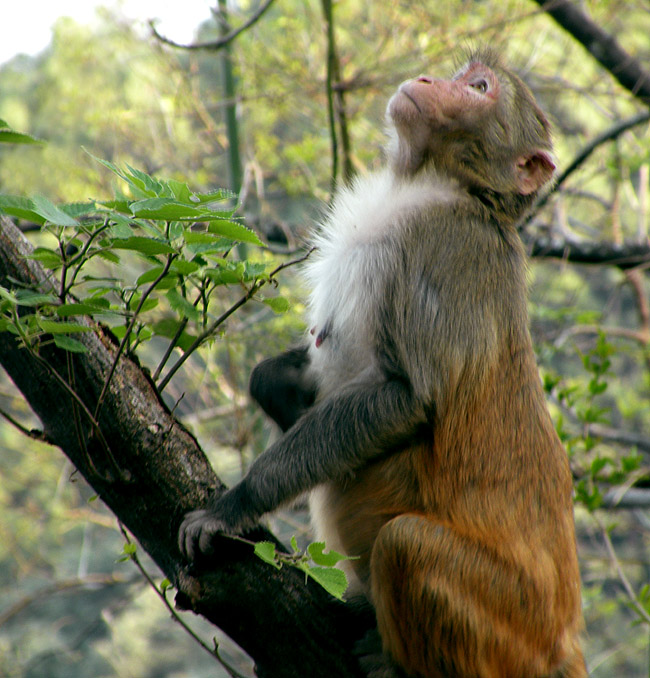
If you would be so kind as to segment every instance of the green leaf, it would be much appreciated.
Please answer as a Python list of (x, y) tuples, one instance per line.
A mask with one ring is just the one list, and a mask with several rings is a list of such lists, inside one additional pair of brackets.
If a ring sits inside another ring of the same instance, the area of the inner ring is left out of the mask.
[(170, 268), (171, 271), (176, 272), (182, 275), (189, 275), (197, 271), (200, 267), (198, 263), (193, 261), (188, 261), (181, 259), (176, 259), (172, 264)]
[(7, 195), (0, 195), (0, 212), (7, 214), (7, 215), (32, 221), (42, 225), (45, 223), (45, 219), (35, 211), (35, 207), (32, 200), (21, 196)]
[(233, 240), (263, 246), (263, 244), (255, 232), (239, 223), (230, 220), (222, 219), (210, 221), (208, 227), (209, 232), (214, 233)]
[(348, 586), (347, 577), (343, 571), (335, 568), (309, 567), (301, 567), (309, 577), (313, 579), (329, 593), (337, 599), (342, 600)]
[(60, 317), (68, 317), (82, 315), (91, 315), (99, 313), (105, 314), (111, 312), (110, 307), (110, 301), (103, 299), (97, 299), (97, 302), (107, 302), (107, 305), (103, 303), (73, 303), (65, 304), (56, 308), (56, 314)]
[(164, 592), (171, 588), (173, 588), (173, 584), (172, 583), (168, 578), (165, 578), (161, 581), (160, 585), (160, 589)]
[(46, 248), (38, 247), (30, 254), (26, 258), (38, 261), (47, 268), (53, 269), (56, 268), (62, 264), (62, 260), (60, 254), (57, 252)]
[(136, 553), (137, 549), (136, 544), (132, 543), (125, 543), (123, 547), (123, 553), (127, 554), (128, 555), (132, 555)]
[(66, 350), (70, 352), (79, 353), (87, 353), (88, 351), (87, 347), (77, 340), (64, 335), (54, 335), (53, 338), (55, 344), (58, 348)]
[(219, 202), (229, 199), (233, 199), (237, 198), (237, 194), (227, 189), (219, 189), (206, 193), (194, 193), (193, 196), (198, 202), (204, 204), (204, 203)]
[(124, 240), (120, 239), (114, 241), (113, 248), (118, 249), (134, 250), (146, 255), (166, 254), (173, 253), (174, 249), (166, 243), (158, 240), (141, 236), (132, 236)]
[(42, 217), (49, 222), (56, 225), (68, 227), (78, 226), (78, 222), (71, 216), (61, 209), (60, 209), (49, 200), (43, 196), (36, 196), (32, 199), (34, 206), (34, 210)]
[(292, 534), (291, 541), (290, 539), (291, 547), (296, 554), (299, 550), (296, 536)]
[(320, 566), (329, 567), (334, 567), (338, 562), (351, 559), (349, 557), (332, 550), (326, 553), (324, 551), (326, 545), (325, 542), (314, 542), (309, 545), (307, 549), (309, 555), (313, 562)]
[(281, 564), (277, 562), (276, 546), (271, 542), (263, 541), (255, 544), (254, 553), (263, 561), (273, 566), (277, 569), (281, 569)]
[(192, 320), (196, 322), (200, 321), (200, 313), (192, 304), (179, 293), (177, 289), (169, 289), (166, 295), (172, 309)]
[[(130, 178), (133, 183), (141, 188), (146, 192), (158, 196), (162, 196), (166, 186), (161, 182), (141, 170), (134, 168), (127, 164), (125, 164), (130, 174)], [(129, 182), (129, 175), (125, 173), (125, 177)]]
[[(181, 324), (180, 320), (173, 318), (166, 318), (153, 325), (153, 331), (158, 335), (172, 340), (176, 335)], [(196, 336), (186, 331), (182, 331), (180, 335), (176, 340), (176, 345), (184, 351), (189, 350), (196, 339)]]
[(274, 297), (262, 299), (263, 303), (270, 307), (275, 313), (280, 314), (284, 313), (288, 311), (290, 307), (288, 300), (283, 297), (279, 296), (278, 297)]
[(130, 205), (130, 209), (133, 215), (137, 217), (149, 219), (157, 219), (169, 221), (182, 220), (199, 220), (206, 214), (205, 210), (176, 201), (170, 198), (161, 198), (157, 197), (135, 202)]
[(10, 128), (4, 121), (0, 120), (0, 143), (27, 144), (35, 144), (40, 145), (45, 144), (43, 140), (37, 138), (27, 134), (18, 132)]
[(95, 202), (91, 200), (86, 202), (66, 203), (59, 206), (62, 211), (74, 218), (84, 217), (94, 213), (97, 211), (97, 206)]
[(175, 199), (181, 202), (190, 202), (192, 194), (187, 183), (177, 181), (173, 179), (168, 179), (167, 183)]
[(58, 298), (52, 294), (45, 294), (29, 290), (20, 289), (16, 291), (16, 296), (19, 306), (35, 307), (45, 305), (52, 305), (58, 303)]
[(39, 326), (43, 331), (53, 335), (58, 334), (65, 334), (83, 332), (92, 332), (93, 328), (78, 323), (60, 322), (43, 318), (38, 318), (37, 322)]

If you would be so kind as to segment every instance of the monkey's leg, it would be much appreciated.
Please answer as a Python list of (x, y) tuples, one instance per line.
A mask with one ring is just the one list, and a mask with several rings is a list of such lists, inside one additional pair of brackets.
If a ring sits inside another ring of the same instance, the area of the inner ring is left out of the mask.
[(264, 360), (255, 367), (250, 378), (249, 389), (252, 397), (260, 405), (267, 415), (273, 419), (283, 431), (287, 431), (314, 402), (316, 394), (315, 380), (308, 374), (309, 360), (307, 347), (298, 347), (285, 352), (278, 356)]
[(422, 516), (406, 514), (392, 519), (379, 532), (371, 557), (371, 589), (384, 650), (410, 675), (426, 678), (537, 678), (552, 676), (587, 676), (584, 672), (564, 673), (573, 664), (579, 666), (580, 657), (571, 657), (577, 648), (576, 638), (569, 637), (553, 614), (552, 580), (546, 590), (520, 567), (498, 554), (499, 544), (492, 548)]

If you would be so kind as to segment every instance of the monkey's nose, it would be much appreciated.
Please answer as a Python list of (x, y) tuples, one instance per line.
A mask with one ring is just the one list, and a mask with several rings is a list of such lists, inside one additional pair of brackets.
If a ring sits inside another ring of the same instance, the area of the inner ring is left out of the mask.
[(429, 84), (433, 84), (433, 80), (434, 79), (429, 76), (424, 75), (420, 75), (417, 79), (417, 82), (421, 82)]

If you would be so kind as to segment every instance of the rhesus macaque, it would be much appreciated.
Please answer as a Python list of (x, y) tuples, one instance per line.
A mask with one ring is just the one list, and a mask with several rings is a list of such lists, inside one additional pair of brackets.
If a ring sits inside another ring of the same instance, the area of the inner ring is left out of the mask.
[(306, 267), (312, 288), (307, 346), (261, 364), (252, 374), (252, 394), (286, 432), (253, 463), (244, 479), (205, 509), (187, 514), (178, 541), (188, 558), (208, 549), (216, 532), (237, 533), (250, 528), (262, 515), (308, 490), (314, 526), (329, 547), (361, 558), (348, 564), (354, 590), (373, 604), (383, 651), (379, 663), (366, 658), (369, 675), (432, 678), (577, 678), (587, 675), (578, 640), (582, 624), (569, 465), (547, 411), (527, 325), (526, 259), (515, 225), (553, 174), (549, 125), (526, 86), (490, 51), (477, 52), (451, 80), (421, 76), (403, 83), (388, 104), (387, 117), (391, 127), (387, 167), (341, 191), (315, 240), (318, 250)]

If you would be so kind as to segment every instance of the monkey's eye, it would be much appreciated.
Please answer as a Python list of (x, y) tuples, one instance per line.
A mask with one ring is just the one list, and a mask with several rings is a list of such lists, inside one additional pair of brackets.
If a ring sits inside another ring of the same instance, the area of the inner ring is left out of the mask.
[(469, 87), (474, 89), (481, 93), (486, 93), (488, 89), (488, 84), (485, 79), (481, 79), (473, 82), (469, 83)]

